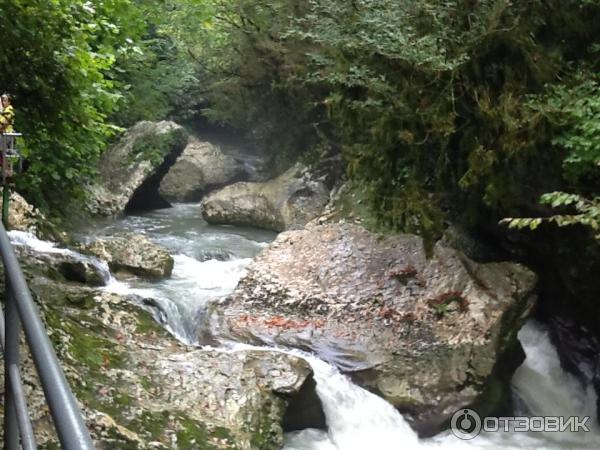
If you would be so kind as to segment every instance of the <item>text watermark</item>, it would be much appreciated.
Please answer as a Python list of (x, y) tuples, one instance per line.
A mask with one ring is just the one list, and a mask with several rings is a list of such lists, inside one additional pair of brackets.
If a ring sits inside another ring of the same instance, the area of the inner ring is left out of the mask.
[(574, 416), (569, 417), (555, 416), (539, 416), (527, 417), (523, 416), (509, 417), (489, 417), (481, 418), (479, 414), (473, 410), (469, 409), (462, 409), (455, 412), (451, 420), (451, 429), (453, 434), (460, 439), (467, 440), (473, 439), (482, 432), (498, 432), (502, 431), (509, 432), (590, 432), (588, 424), (590, 420), (589, 416), (582, 417)]

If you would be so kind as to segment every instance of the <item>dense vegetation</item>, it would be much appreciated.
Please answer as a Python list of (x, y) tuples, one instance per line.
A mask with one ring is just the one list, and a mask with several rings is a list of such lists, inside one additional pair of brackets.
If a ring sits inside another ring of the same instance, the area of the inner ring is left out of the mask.
[[(600, 227), (600, 36), (597, 32), (600, 12), (599, 0), (458, 0), (432, 1), (400, 0), (143, 0), (65, 1), (18, 0), (1, 3), (0, 87), (15, 94), (18, 129), (26, 133), (29, 169), (19, 188), (39, 203), (59, 203), (63, 193), (74, 195), (94, 174), (94, 163), (115, 132), (139, 120), (170, 118), (192, 125), (209, 120), (246, 133), (248, 140), (270, 152), (273, 170), (280, 170), (300, 157), (312, 162), (329, 153), (341, 153), (351, 185), (347, 203), (373, 228), (418, 232), (431, 241), (440, 236), (448, 220), (492, 233), (508, 227), (538, 229), (553, 245), (562, 246), (572, 235), (554, 234), (555, 225), (584, 225), (594, 232), (575, 233), (592, 261), (598, 255), (593, 239)], [(531, 232), (525, 239), (535, 243), (541, 239)]]

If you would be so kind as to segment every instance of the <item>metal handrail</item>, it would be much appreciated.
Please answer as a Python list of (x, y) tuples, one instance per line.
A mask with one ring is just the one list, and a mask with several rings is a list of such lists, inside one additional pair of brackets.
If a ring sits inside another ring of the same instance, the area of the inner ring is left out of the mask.
[(30, 292), (4, 226), (0, 222), (0, 251), (5, 273), (5, 301), (6, 319), (0, 320), (0, 333), (5, 337), (1, 343), (4, 351), (5, 375), (5, 385), (4, 450), (19, 450), (21, 447), (26, 450), (36, 449), (32, 428), (22, 387), (19, 365), (20, 332), (22, 328), (43, 388), (62, 448), (66, 450), (93, 450), (92, 440), (83, 420), (81, 412), (67, 382)]

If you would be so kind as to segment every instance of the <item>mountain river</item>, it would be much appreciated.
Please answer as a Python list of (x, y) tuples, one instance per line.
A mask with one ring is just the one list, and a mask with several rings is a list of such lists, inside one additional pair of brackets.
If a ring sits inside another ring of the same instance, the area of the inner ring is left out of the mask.
[[(355, 385), (332, 366), (314, 356), (291, 351), (306, 358), (314, 369), (318, 392), (328, 423), (328, 430), (306, 430), (288, 434), (285, 450), (413, 450), (434, 448), (463, 449), (600, 449), (600, 435), (595, 412), (596, 394), (592, 388), (584, 386), (574, 377), (562, 370), (555, 350), (543, 326), (531, 319), (518, 334), (527, 358), (511, 379), (516, 408), (515, 416), (588, 416), (589, 432), (484, 432), (469, 440), (460, 440), (449, 431), (428, 439), (420, 439), (398, 412), (384, 400)], [(133, 293), (156, 299), (164, 313), (164, 324), (170, 332), (187, 344), (195, 344), (197, 319), (209, 299), (228, 294), (233, 290), (253, 257), (275, 238), (275, 233), (245, 228), (207, 225), (201, 217), (199, 205), (187, 204), (127, 217), (116, 221), (97, 222), (79, 231), (78, 237), (82, 240), (128, 232), (141, 233), (171, 251), (175, 261), (173, 276), (169, 279), (155, 283), (137, 280), (116, 281), (103, 264), (109, 284), (104, 289), (122, 294)], [(24, 233), (11, 232), (11, 239), (15, 245), (27, 245), (41, 252), (68, 252)]]

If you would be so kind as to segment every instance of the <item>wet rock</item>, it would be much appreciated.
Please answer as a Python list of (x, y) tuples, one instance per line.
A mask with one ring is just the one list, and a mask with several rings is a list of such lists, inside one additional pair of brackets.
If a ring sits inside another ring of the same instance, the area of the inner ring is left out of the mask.
[[(283, 419), (290, 404), (309, 386), (314, 386), (312, 371), (307, 362), (297, 357), (278, 352), (257, 350), (221, 351), (185, 347), (166, 334), (145, 311), (137, 307), (141, 299), (124, 297), (53, 280), (40, 273), (36, 264), (25, 264), (27, 277), (56, 352), (71, 387), (81, 406), (96, 448), (101, 450), (172, 449), (279, 450), (283, 443)], [(24, 352), (22, 370), (37, 440), (42, 448), (54, 448), (57, 444), (44, 398), (29, 354)]]
[(113, 216), (123, 213), (127, 209), (149, 209), (157, 207), (164, 207), (169, 205), (158, 193), (158, 187), (162, 178), (186, 146), (188, 138), (184, 128), (172, 122), (164, 121), (160, 122), (140, 122), (127, 131), (123, 137), (103, 154), (99, 167), (100, 175), (98, 184), (88, 187), (90, 199), (86, 206), (90, 215)]
[(208, 142), (202, 142), (196, 139), (190, 139), (188, 145), (164, 178), (162, 179), (159, 190), (161, 196), (170, 202), (180, 202), (199, 201), (206, 192), (243, 179), (245, 173), (243, 165), (230, 156), (223, 153), (220, 148)]
[(81, 250), (97, 257), (107, 262), (112, 271), (119, 275), (130, 274), (149, 279), (157, 279), (169, 277), (172, 272), (174, 264), (173, 258), (166, 249), (152, 242), (142, 235), (130, 233), (125, 235), (97, 239), (90, 243), (81, 245)]
[(202, 214), (207, 222), (217, 224), (247, 225), (277, 231), (302, 228), (310, 221), (319, 215), (329, 200), (329, 190), (323, 179), (315, 179), (306, 168), (300, 165), (296, 165), (279, 177), (264, 183), (241, 182), (228, 186), (205, 197), (202, 203)]
[(26, 246), (16, 245), (14, 247), (17, 257), (28, 271), (37, 273), (55, 280), (74, 282), (90, 286), (104, 286), (109, 276), (108, 267), (102, 267), (101, 261), (95, 261), (89, 257), (65, 250), (64, 252), (51, 252), (45, 253), (35, 252)]
[(495, 407), (508, 397), (497, 394), (507, 387), (511, 373), (520, 362), (507, 357), (519, 353), (516, 335), (535, 300), (536, 276), (524, 267), (511, 263), (478, 264), (453, 249), (437, 244), (430, 259), (426, 257), (420, 237), (410, 235), (375, 235), (356, 225), (331, 224), (284, 233), (254, 260), (235, 292), (212, 309), (209, 324), (216, 338), (232, 338), (254, 343), (274, 343), (310, 350), (352, 375), (355, 381), (382, 396), (402, 411), (413, 426), (423, 435), (429, 435), (439, 431), (450, 416), (459, 408), (477, 403)]
[[(600, 343), (598, 336), (585, 327), (579, 324), (569, 317), (557, 317), (548, 318), (547, 323), (553, 345), (554, 345), (558, 354), (562, 368), (576, 376), (583, 386), (593, 386), (597, 394), (600, 394)], [(600, 412), (600, 395), (597, 396), (596, 403), (596, 409)], [(600, 418), (596, 419), (600, 424)]]

